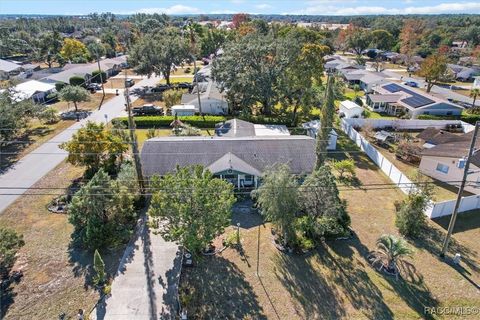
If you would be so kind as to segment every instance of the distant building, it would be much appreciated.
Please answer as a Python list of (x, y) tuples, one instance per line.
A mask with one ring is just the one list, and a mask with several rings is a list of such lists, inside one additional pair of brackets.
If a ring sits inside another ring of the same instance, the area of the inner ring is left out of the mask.
[(388, 83), (373, 87), (373, 93), (367, 95), (367, 104), (371, 110), (397, 116), (405, 114), (413, 118), (423, 114), (428, 115), (444, 115), (448, 116), (455, 115), (460, 115), (464, 108), (450, 102), (425, 93), (420, 90), (409, 87), (402, 84), (392, 83)]
[(46, 97), (50, 94), (56, 91), (55, 85), (34, 80), (31, 80), (20, 84), (14, 87), (15, 97), (16, 100), (20, 101), (28, 99), (32, 99), (35, 102), (42, 103), (46, 101)]
[(7, 60), (0, 59), (0, 80), (7, 80), (11, 78), (13, 76), (19, 75), (23, 70), (21, 66), (21, 65), (11, 62)]

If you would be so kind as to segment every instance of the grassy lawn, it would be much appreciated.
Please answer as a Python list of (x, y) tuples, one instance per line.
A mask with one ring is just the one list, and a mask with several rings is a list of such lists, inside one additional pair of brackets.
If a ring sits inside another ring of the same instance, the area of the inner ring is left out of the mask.
[[(103, 95), (101, 91), (94, 94), (90, 94), (90, 100), (86, 102), (82, 102), (77, 104), (79, 110), (90, 110), (90, 111), (98, 109)], [(59, 111), (59, 112), (70, 111), (74, 110), (74, 105), (72, 102), (60, 101), (50, 105), (52, 107)], [(112, 98), (116, 96), (115, 94), (110, 94), (106, 93), (103, 103), (105, 103)]]
[[(193, 80), (193, 76), (180, 76), (176, 77), (170, 77), (170, 83), (175, 83), (186, 82), (191, 83)], [(165, 84), (167, 80), (163, 79), (159, 81), (159, 84)]]
[[(208, 318), (223, 319), (231, 318), (240, 319), (406, 319), (434, 318), (424, 314), (424, 307), (447, 306), (478, 306), (480, 302), (478, 292), (479, 272), (478, 257), (480, 246), (478, 241), (480, 217), (460, 215), (459, 226), (465, 226), (467, 230), (457, 229), (451, 252), (461, 252), (465, 259), (462, 265), (463, 269), (455, 268), (441, 261), (437, 256), (445, 231), (441, 225), (430, 223), (430, 227), (420, 239), (410, 242), (416, 251), (410, 265), (404, 270), (405, 280), (397, 281), (372, 269), (366, 259), (369, 251), (375, 248), (376, 239), (383, 233), (396, 233), (394, 222), (394, 201), (404, 197), (400, 191), (393, 189), (364, 190), (360, 189), (343, 189), (340, 196), (348, 202), (348, 210), (352, 219), (352, 227), (356, 235), (353, 239), (330, 242), (314, 251), (304, 255), (283, 254), (273, 246), (269, 223), (262, 225), (259, 215), (244, 213), (240, 216), (234, 216), (234, 224), (240, 219), (249, 220), (241, 223), (242, 250), (228, 249), (212, 257), (202, 257), (194, 268), (184, 270), (181, 283), (183, 293), (181, 298), (187, 306), (189, 316), (198, 319)], [(390, 182), (364, 155), (358, 154), (354, 156), (356, 163), (356, 173), (362, 184)], [(351, 151), (353, 146), (341, 136), (339, 140), (339, 146)], [(258, 262), (260, 278), (255, 274)], [(231, 226), (224, 236), (235, 229)], [(335, 157), (343, 157), (337, 153)]]
[[(94, 254), (81, 251), (70, 247), (71, 235), (73, 228), (67, 219), (67, 215), (50, 213), (45, 207), (55, 197), (51, 195), (41, 195), (48, 193), (59, 193), (58, 190), (43, 190), (28, 190), (29, 195), (23, 195), (0, 215), (0, 226), (12, 228), (24, 235), (25, 245), (20, 251), (14, 270), (23, 269), (24, 276), (18, 284), (14, 285), (12, 290), (4, 292), (11, 297), (11, 302), (5, 319), (57, 319), (60, 313), (65, 312), (68, 319), (73, 319), (79, 308), (89, 311), (95, 304), (99, 296), (88, 283), (91, 274), (90, 267)], [(35, 187), (50, 188), (68, 187), (71, 182), (83, 174), (83, 169), (62, 163), (33, 186)], [(109, 273), (116, 271), (118, 263), (122, 250), (101, 252)]]
[(383, 114), (373, 111), (372, 111), (368, 109), (369, 114), (368, 118), (375, 119), (383, 119), (387, 120), (392, 119), (399, 119), (396, 117)]
[[(109, 78), (105, 84), (104, 82), (104, 86), (105, 88), (116, 89), (124, 89), (125, 87), (125, 79), (123, 78)], [(134, 80), (138, 81), (137, 79)]]

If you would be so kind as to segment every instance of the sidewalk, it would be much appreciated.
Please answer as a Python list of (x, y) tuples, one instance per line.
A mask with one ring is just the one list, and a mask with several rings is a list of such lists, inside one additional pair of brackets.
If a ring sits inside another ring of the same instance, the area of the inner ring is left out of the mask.
[(178, 290), (177, 285), (180, 273), (181, 263), (181, 253), (177, 244), (165, 241), (160, 235), (155, 235), (148, 227), (144, 216), (136, 233), (136, 239), (127, 247), (112, 284), (111, 296), (100, 302), (92, 312), (90, 318), (99, 320), (106, 319), (125, 320), (129, 319), (138, 320), (146, 320), (175, 319), (177, 303), (176, 299)]

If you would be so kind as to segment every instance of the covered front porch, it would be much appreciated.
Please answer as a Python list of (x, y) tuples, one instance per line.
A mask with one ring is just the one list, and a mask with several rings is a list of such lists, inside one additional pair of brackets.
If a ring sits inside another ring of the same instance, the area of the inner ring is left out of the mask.
[(248, 188), (254, 188), (258, 187), (260, 178), (262, 173), (258, 170), (234, 154), (229, 152), (219, 159), (207, 167), (214, 175), (214, 176), (228, 181), (233, 184), (235, 188), (239, 189)]

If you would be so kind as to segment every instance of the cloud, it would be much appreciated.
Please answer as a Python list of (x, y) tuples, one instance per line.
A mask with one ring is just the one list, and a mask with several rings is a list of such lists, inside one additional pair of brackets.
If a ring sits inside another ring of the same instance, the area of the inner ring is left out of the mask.
[(469, 2), (461, 3), (457, 3), (443, 3), (432, 6), (412, 6), (404, 8), (388, 8), (380, 6), (367, 6), (345, 7), (341, 7), (329, 5), (320, 5), (310, 6), (304, 9), (295, 12), (285, 13), (286, 14), (325, 15), (359, 15), (392, 14), (431, 14), (454, 13), (480, 13), (480, 2)]
[(193, 7), (182, 5), (173, 5), (173, 6), (165, 8), (156, 7), (154, 8), (144, 8), (137, 10), (135, 10), (135, 13), (145, 13), (149, 14), (158, 13), (164, 13), (168, 15), (189, 14), (201, 13), (201, 10), (195, 7)]
[(263, 10), (272, 8), (272, 6), (268, 4), (260, 4), (253, 6), (257, 9)]
[(230, 0), (230, 2), (237, 5), (240, 4), (242, 4), (246, 1), (244, 0)]

